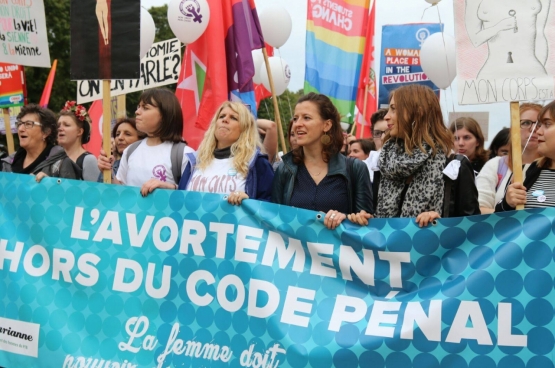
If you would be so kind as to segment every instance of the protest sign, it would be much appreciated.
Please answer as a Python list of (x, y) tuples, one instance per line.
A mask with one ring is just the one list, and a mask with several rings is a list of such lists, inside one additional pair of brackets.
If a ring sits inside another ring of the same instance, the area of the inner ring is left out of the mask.
[(237, 207), (229, 205), (223, 195), (158, 189), (144, 199), (136, 188), (45, 177), (38, 185), (31, 176), (0, 173), (0, 366), (9, 367), (198, 367), (202, 366), (245, 367), (340, 367), (553, 367), (554, 341), (555, 208), (549, 208), (461, 218), (440, 219), (437, 225), (419, 229), (413, 219), (372, 219), (366, 228), (345, 221), (334, 232), (325, 228), (317, 212), (250, 200)]
[(403, 25), (387, 25), (382, 27), (382, 47), (380, 69), (379, 106), (380, 108), (389, 106), (389, 98), (390, 92), (400, 87), (409, 83), (416, 83), (425, 85), (431, 88), (439, 95), (439, 89), (429, 79), (423, 71), (420, 62), (420, 49), (422, 44), (430, 35), (441, 31), (441, 24), (405, 24)]
[[(10, 123), (12, 133), (17, 133), (16, 122), (16, 118), (20, 111), (21, 111), (21, 107), (14, 107), (9, 109)], [(0, 134), (1, 134), (5, 135), (6, 133), (4, 115), (0, 113)]]
[(132, 0), (101, 0), (93, 1), (71, 0), (71, 67), (70, 74), (72, 80), (117, 79), (134, 79), (139, 77), (140, 55), (140, 1)]
[(0, 63), (0, 108), (8, 108), (18, 106), (23, 106), (25, 99), (24, 93), (25, 89), (25, 84), (24, 71), (21, 66), (12, 64)]
[[(111, 96), (116, 96), (175, 83), (177, 82), (181, 68), (181, 54), (179, 39), (175, 38), (153, 44), (146, 56), (141, 60), (140, 69), (140, 78), (128, 80), (120, 79), (111, 81)], [(91, 102), (102, 98), (101, 84), (99, 80), (84, 80), (78, 81), (77, 90), (77, 102), (80, 104)]]
[(1, 46), (0, 55), (0, 61), (2, 62), (28, 66), (43, 67), (50, 67), (50, 59), (46, 26), (44, 4), (42, 0), (36, 0), (32, 1), (28, 0), (0, 0), (0, 42)]
[(458, 104), (480, 104), (500, 102), (535, 100), (551, 100), (555, 98), (555, 59), (551, 56), (555, 41), (555, 13), (549, 9), (553, 6), (551, 0), (539, 0), (532, 2), (509, 2), (501, 0), (488, 1), (482, 0), (454, 0), (454, 7), (457, 54)]

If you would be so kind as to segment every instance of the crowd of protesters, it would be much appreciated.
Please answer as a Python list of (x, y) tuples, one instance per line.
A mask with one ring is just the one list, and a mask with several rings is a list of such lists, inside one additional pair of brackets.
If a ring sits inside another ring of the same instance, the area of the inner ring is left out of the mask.
[(396, 90), (390, 95), (389, 108), (377, 110), (371, 117), (372, 139), (358, 139), (342, 131), (340, 114), (329, 98), (321, 94), (309, 93), (299, 98), (287, 130), (290, 152), (282, 156), (277, 153), (277, 129), (275, 123), (265, 120), (257, 121), (244, 104), (226, 101), (218, 109), (198, 149), (194, 150), (183, 141), (182, 109), (174, 93), (164, 88), (148, 90), (142, 94), (134, 118), (119, 119), (112, 130), (112, 154), (102, 151), (98, 158), (82, 148), (91, 138), (91, 121), (86, 108), (69, 100), (57, 116), (50, 110), (31, 104), (22, 108), (16, 122), (20, 148), (15, 153), (1, 158), (1, 171), (35, 175), (37, 183), (47, 176), (101, 182), (101, 170), (111, 170), (113, 183), (139, 187), (143, 197), (158, 189), (198, 191), (225, 194), (229, 203), (239, 206), (247, 197), (322, 212), (325, 225), (332, 230), (345, 220), (364, 225), (373, 217), (414, 217), (419, 226), (426, 226), (438, 218), (465, 216), (512, 210), (521, 204), (526, 208), (555, 206), (555, 101), (545, 105), (525, 103), (520, 106), (520, 132), (524, 178), (522, 183), (512, 179), (511, 129), (505, 127), (493, 139), (488, 150), (484, 146), (484, 135), (478, 122), (470, 117), (460, 117), (447, 126), (444, 122), (438, 99), (431, 89), (418, 85), (407, 85)]

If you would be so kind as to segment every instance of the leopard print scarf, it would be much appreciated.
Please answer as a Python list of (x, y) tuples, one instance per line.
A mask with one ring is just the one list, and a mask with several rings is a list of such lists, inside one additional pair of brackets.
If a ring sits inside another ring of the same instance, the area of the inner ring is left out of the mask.
[[(446, 164), (447, 158), (441, 149), (434, 155), (430, 146), (424, 142), (423, 146), (426, 152), (422, 152), (417, 146), (410, 155), (405, 152), (404, 145), (401, 140), (390, 139), (384, 145), (379, 158), (381, 177), (378, 196), (378, 206), (376, 212), (376, 217), (388, 218), (393, 217), (415, 217), (426, 211), (435, 211), (442, 215), (444, 192), (444, 181), (442, 172)], [(406, 184), (408, 186), (403, 202), (401, 197)]]

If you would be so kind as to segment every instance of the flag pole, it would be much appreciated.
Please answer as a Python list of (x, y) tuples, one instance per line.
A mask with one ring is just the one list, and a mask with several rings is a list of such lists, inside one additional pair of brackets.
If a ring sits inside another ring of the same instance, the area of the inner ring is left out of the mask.
[[(103, 104), (103, 122), (102, 133), (103, 149), (109, 159), (111, 156), (111, 142), (110, 138), (111, 118), (111, 91), (110, 80), (102, 80)], [(103, 170), (103, 179), (104, 183), (111, 184), (111, 170)]]
[(11, 124), (10, 119), (9, 108), (3, 108), (3, 113), (5, 125), (6, 133), (6, 137), (8, 149), (8, 152), (10, 155), (15, 152), (15, 149), (13, 135), (11, 129)]
[[(511, 101), (510, 104), (511, 128), (510, 131), (511, 136), (512, 162), (513, 182), (518, 182), (523, 183), (522, 155), (521, 138), (520, 123), (519, 101)], [(524, 205), (517, 205), (516, 208), (518, 210), (524, 209)]]
[[(365, 92), (363, 106), (363, 122), (365, 125), (366, 121), (367, 110), (368, 100), (369, 84), (366, 84), (365, 87)], [(359, 139), (362, 139), (364, 134), (364, 125), (361, 125), (360, 134)]]
[[(279, 136), (281, 140), (282, 150), (284, 154), (287, 153), (287, 148), (285, 142), (279, 109), (277, 98), (274, 85), (273, 78), (271, 73), (269, 61), (267, 51), (265, 47), (263, 47), (262, 50), (267, 71), (271, 90), (275, 113), (276, 122), (278, 126)], [(279, 144), (278, 146), (278, 152), (279, 150)]]

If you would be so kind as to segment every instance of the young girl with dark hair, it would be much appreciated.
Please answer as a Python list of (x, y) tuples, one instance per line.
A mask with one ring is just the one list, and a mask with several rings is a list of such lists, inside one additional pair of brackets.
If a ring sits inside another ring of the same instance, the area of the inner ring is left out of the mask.
[[(137, 130), (146, 134), (146, 138), (129, 146), (123, 153), (115, 182), (131, 186), (141, 187), (141, 195), (146, 196), (157, 188), (176, 189), (181, 175), (188, 162), (187, 153), (195, 152), (182, 139), (183, 126), (182, 109), (174, 93), (164, 87), (147, 90), (141, 95), (136, 112), (136, 124)], [(100, 155), (98, 164), (103, 170), (112, 169), (113, 155), (110, 160), (104, 155)], [(178, 161), (182, 161), (180, 167), (171, 167)], [(179, 160), (172, 160), (177, 155)]]

